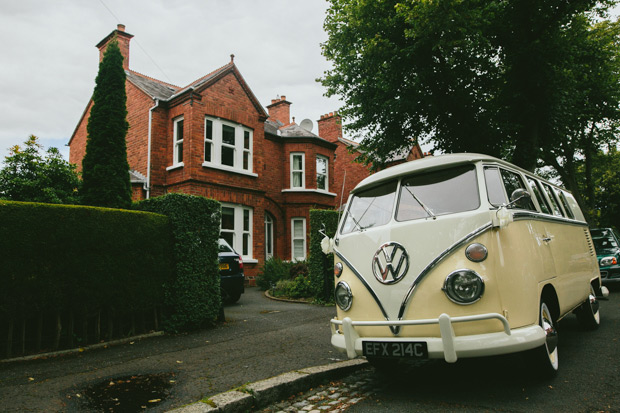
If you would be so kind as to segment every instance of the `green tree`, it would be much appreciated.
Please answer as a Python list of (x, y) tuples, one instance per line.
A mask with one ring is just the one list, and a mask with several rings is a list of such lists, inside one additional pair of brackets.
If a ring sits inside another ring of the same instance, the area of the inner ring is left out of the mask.
[[(593, 227), (613, 227), (620, 230), (620, 153), (615, 145), (611, 145), (606, 151), (597, 151), (592, 157), (591, 168), (593, 177), (592, 192), (586, 190), (586, 179), (578, 179), (579, 184), (583, 189), (583, 193), (587, 195), (585, 201), (588, 206), (585, 212), (590, 215), (590, 222)], [(584, 177), (586, 168), (585, 165), (585, 160), (581, 160), (578, 164), (577, 168), (579, 176)]]
[[(324, 26), (329, 38), (322, 45), (324, 56), (334, 65), (320, 80), (327, 89), (327, 95), (339, 95), (344, 103), (341, 113), (350, 130), (362, 136), (361, 148), (367, 155), (365, 161), (379, 165), (393, 154), (419, 140), (431, 142), (435, 149), (445, 152), (481, 152), (504, 158), (532, 171), (541, 160), (551, 164), (550, 154), (565, 146), (577, 146), (575, 140), (586, 131), (587, 125), (597, 125), (618, 117), (620, 79), (617, 62), (618, 43), (610, 34), (616, 29), (612, 23), (596, 24), (597, 19), (617, 0), (439, 0), (362, 2), (347, 0), (331, 0)], [(607, 80), (595, 89), (595, 78)]]
[(28, 202), (39, 202), (61, 204), (78, 204), (78, 190), (80, 182), (75, 165), (68, 163), (62, 156), (57, 148), (51, 146), (42, 156), (41, 151), (43, 145), (39, 145), (37, 136), (31, 135), (24, 143), (23, 147), (16, 145), (11, 148), (9, 155), (5, 157), (4, 168), (0, 170), (0, 199)]
[(131, 188), (125, 141), (128, 128), (125, 84), (126, 76), (123, 66), (123, 58), (117, 42), (113, 41), (108, 46), (99, 67), (93, 98), (93, 104), (87, 126), (88, 135), (85, 155), (82, 162), (82, 169), (83, 185), (81, 193), (82, 203), (88, 205), (118, 208), (128, 208), (131, 204)]

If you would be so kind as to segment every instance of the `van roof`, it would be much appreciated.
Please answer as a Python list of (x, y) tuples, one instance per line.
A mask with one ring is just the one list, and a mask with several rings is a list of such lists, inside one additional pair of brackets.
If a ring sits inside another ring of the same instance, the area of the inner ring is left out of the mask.
[(352, 192), (356, 192), (362, 189), (379, 184), (382, 182), (387, 181), (399, 176), (423, 170), (442, 169), (449, 166), (453, 166), (461, 164), (472, 163), (483, 161), (500, 164), (520, 171), (524, 173), (531, 174), (531, 172), (525, 170), (515, 165), (505, 161), (488, 155), (473, 153), (457, 153), (455, 154), (448, 154), (435, 156), (431, 156), (393, 166), (371, 175), (360, 182)]

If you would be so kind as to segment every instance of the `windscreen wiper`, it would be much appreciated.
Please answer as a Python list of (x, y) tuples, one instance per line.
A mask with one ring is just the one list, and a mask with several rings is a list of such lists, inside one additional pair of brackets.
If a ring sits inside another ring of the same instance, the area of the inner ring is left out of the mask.
[(419, 204), (426, 212), (428, 215), (434, 219), (436, 219), (436, 217), (433, 213), (417, 196), (410, 190), (408, 186), (404, 186), (404, 187), (410, 194)]

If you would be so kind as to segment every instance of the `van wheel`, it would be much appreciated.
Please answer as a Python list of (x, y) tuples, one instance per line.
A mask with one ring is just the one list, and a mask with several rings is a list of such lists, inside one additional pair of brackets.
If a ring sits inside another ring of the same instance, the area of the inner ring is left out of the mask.
[(531, 351), (533, 360), (536, 364), (537, 371), (546, 376), (553, 376), (557, 371), (559, 366), (558, 353), (558, 334), (551, 311), (543, 299), (540, 304), (539, 320), (539, 324), (545, 332), (546, 339), (543, 345)]
[(578, 321), (585, 329), (590, 330), (594, 330), (598, 328), (600, 324), (600, 314), (599, 303), (596, 297), (594, 289), (592, 285), (590, 285), (590, 293), (588, 297), (580, 307), (575, 311)]

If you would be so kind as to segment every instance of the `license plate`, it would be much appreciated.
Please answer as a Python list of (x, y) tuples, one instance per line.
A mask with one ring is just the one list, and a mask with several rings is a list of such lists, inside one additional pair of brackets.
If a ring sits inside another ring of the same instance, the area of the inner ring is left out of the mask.
[(219, 269), (222, 270), (229, 270), (229, 264), (227, 263), (220, 263), (219, 265)]
[(428, 359), (428, 350), (426, 342), (392, 342), (370, 341), (363, 341), (362, 344), (363, 355), (371, 357), (417, 358)]

